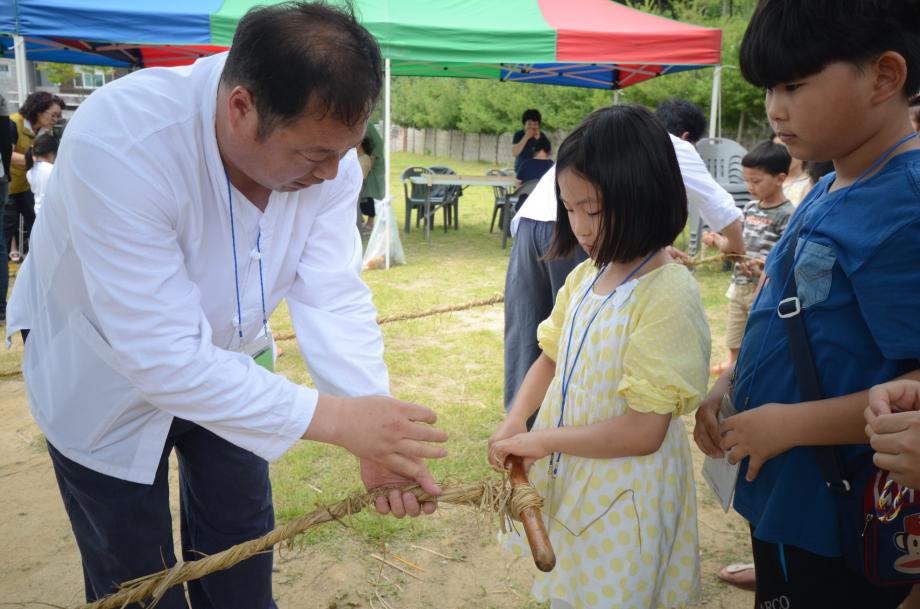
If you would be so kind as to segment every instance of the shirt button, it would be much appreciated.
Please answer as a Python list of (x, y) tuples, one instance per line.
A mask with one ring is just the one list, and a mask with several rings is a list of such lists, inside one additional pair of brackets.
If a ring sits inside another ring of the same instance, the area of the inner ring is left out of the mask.
[(259, 261), (261, 258), (261, 253), (257, 250), (252, 250), (250, 253), (250, 257), (252, 260)]
[(234, 326), (238, 326), (240, 322), (239, 318), (238, 316), (234, 316), (231, 320), (232, 325)]

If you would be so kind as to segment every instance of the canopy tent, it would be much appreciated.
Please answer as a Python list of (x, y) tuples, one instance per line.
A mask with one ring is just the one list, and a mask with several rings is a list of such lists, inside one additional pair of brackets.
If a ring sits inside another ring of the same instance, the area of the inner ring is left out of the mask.
[[(716, 65), (710, 133), (714, 129), (718, 98), (721, 31), (682, 23), (636, 10), (608, 0), (352, 0), (358, 18), (379, 41), (385, 61), (385, 132), (390, 132), (390, 81), (392, 75), (475, 78), (617, 90), (664, 74)], [(0, 3), (0, 52), (16, 56), (22, 68), (25, 60), (139, 67), (182, 65), (229, 47), (238, 21), (253, 6), (275, 0), (18, 0)], [(386, 175), (390, 170), (389, 144), (385, 153)], [(22, 99), (24, 80), (19, 80)]]
[[(374, 34), (391, 63), (393, 75), (436, 76), (483, 78), (610, 89), (619, 89), (660, 74), (718, 64), (721, 31), (689, 25), (638, 11), (609, 0), (430, 0), (422, 4), (414, 0), (355, 0), (356, 11), (363, 24)], [(187, 64), (197, 58), (227, 48), (239, 19), (259, 0), (86, 0), (77, 3), (69, 0), (20, 0), (0, 6), (0, 32), (6, 33), (3, 52), (12, 53), (11, 35), (24, 36), (30, 60), (144, 67)]]

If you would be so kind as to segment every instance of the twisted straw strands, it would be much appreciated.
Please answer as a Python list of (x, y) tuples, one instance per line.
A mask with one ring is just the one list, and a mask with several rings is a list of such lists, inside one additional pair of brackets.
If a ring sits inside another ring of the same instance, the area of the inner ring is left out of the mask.
[[(190, 562), (177, 562), (173, 567), (138, 579), (123, 583), (118, 591), (94, 602), (77, 606), (72, 609), (120, 609), (130, 604), (151, 600), (153, 607), (169, 589), (176, 585), (203, 577), (214, 572), (228, 569), (240, 562), (272, 548), (276, 544), (289, 540), (311, 528), (327, 522), (337, 521), (373, 506), (376, 498), (387, 493), (389, 489), (379, 489), (369, 493), (354, 495), (332, 505), (319, 508), (275, 529), (262, 537), (239, 544), (221, 552)], [(485, 513), (497, 514), (500, 530), (506, 531), (511, 518), (515, 519), (525, 509), (542, 506), (543, 500), (531, 486), (519, 486), (512, 491), (507, 479), (497, 480), (493, 479), (472, 484), (443, 487), (443, 494), (435, 499), (441, 504), (464, 505)], [(417, 486), (403, 489), (412, 492), (421, 503), (433, 499)]]

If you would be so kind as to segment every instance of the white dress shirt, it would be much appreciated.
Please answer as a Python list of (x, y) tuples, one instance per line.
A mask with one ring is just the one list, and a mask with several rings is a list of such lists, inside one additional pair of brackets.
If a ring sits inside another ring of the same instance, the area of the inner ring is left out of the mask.
[[(696, 149), (691, 143), (669, 134), (674, 147), (687, 195), (689, 205), (696, 207), (704, 222), (718, 232), (742, 217), (742, 212), (736, 205), (731, 195), (714, 180)], [(512, 235), (516, 234), (521, 217), (539, 221), (552, 222), (556, 220), (557, 204), (555, 190), (555, 179), (556, 171), (555, 166), (547, 171), (512, 219), (511, 230)]]
[(319, 391), (342, 395), (389, 394), (381, 334), (369, 291), (360, 278), (361, 242), (354, 221), (354, 205), (363, 180), (354, 150), (341, 161), (337, 178), (294, 193), (273, 192), (263, 213), (234, 189), (232, 194), (244, 338), (239, 338), (227, 181), (214, 134), (218, 83), (226, 56), (222, 53), (181, 68), (141, 70), (102, 88), (80, 106), (67, 128), (32, 237), (30, 253), (17, 280), (8, 312), (8, 336), (24, 327), (30, 329), (23, 366), (31, 411), (48, 440), (68, 458), (96, 471), (134, 482), (152, 483), (173, 417), (187, 419), (270, 461), (278, 457), (303, 435), (314, 413), (318, 392), (266, 371), (237, 350), (260, 332), (263, 320), (258, 258), (263, 264), (265, 306), (269, 315), (285, 297), (303, 356)]

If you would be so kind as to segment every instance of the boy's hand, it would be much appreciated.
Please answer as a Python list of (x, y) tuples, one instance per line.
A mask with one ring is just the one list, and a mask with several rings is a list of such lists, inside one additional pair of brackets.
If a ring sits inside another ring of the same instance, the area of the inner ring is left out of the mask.
[(730, 417), (724, 420), (718, 428), (722, 438), (719, 446), (728, 453), (728, 461), (733, 464), (746, 457), (750, 457), (746, 478), (750, 482), (755, 480), (765, 462), (790, 448), (784, 426), (784, 404), (765, 404), (765, 405)]
[(870, 444), (875, 451), (874, 462), (876, 466), (889, 471), (892, 479), (900, 485), (915, 489), (920, 488), (920, 411), (920, 382), (909, 380), (899, 380), (879, 385), (870, 389), (865, 415), (867, 423), (866, 432), (870, 439)]
[(513, 455), (524, 457), (524, 470), (529, 469), (533, 462), (547, 456), (552, 452), (546, 444), (546, 433), (542, 431), (520, 433), (508, 438), (493, 443), (490, 448), (490, 460), (503, 465), (508, 456)]
[(704, 232), (702, 239), (704, 243), (708, 246), (713, 247), (719, 247), (719, 242), (721, 241), (721, 237), (717, 234), (712, 232), (706, 231), (708, 232)]
[(493, 450), (494, 445), (498, 442), (502, 441), (517, 435), (527, 433), (526, 422), (509, 415), (489, 439), (488, 458), (491, 465), (496, 469), (500, 471), (504, 471), (504, 459), (498, 460)]
[(668, 246), (664, 249), (666, 249), (667, 254), (671, 257), (674, 262), (681, 263), (692, 262), (692, 258), (687, 254), (681, 250), (673, 246)]
[(719, 445), (722, 439), (719, 431), (718, 414), (721, 404), (721, 396), (710, 396), (700, 404), (695, 413), (696, 422), (693, 433), (694, 439), (697, 445), (704, 454), (713, 458), (721, 458), (725, 455)]

